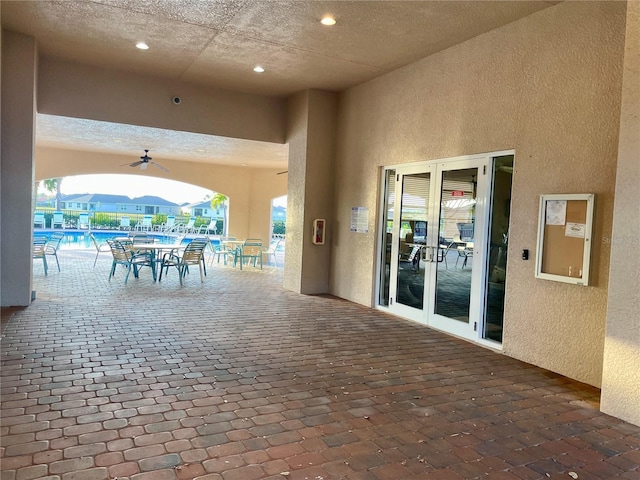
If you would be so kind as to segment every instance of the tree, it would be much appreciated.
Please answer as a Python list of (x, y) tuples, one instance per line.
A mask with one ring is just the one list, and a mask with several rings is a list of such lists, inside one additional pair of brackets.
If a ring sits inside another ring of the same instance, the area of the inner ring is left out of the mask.
[(215, 193), (211, 200), (211, 208), (216, 210), (223, 209), (223, 223), (222, 234), (224, 235), (228, 234), (227, 221), (227, 212), (228, 208), (227, 207), (228, 197), (223, 194), (219, 193)]
[(43, 180), (43, 184), (47, 191), (51, 192), (55, 192), (56, 197), (56, 202), (55, 207), (57, 211), (61, 210), (61, 184), (64, 178), (52, 178)]

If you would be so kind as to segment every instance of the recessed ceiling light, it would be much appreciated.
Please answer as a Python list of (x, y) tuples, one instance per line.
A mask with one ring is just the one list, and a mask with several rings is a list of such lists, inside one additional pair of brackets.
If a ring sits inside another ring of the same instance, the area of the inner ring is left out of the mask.
[(203, 149), (198, 149), (195, 151), (200, 152), (205, 152), (205, 150)]
[(148, 50), (149, 48), (149, 46), (144, 42), (138, 42), (136, 45), (137, 48), (143, 50)]
[(331, 26), (336, 24), (336, 20), (331, 16), (326, 16), (321, 19), (321, 23), (326, 26)]
[(245, 167), (249, 165), (246, 163), (241, 163), (240, 166), (241, 166)]
[(114, 143), (122, 143), (122, 140), (120, 139), (114, 139)]
[(253, 71), (258, 73), (262, 73), (266, 70), (263, 67), (259, 66), (255, 66), (253, 69)]

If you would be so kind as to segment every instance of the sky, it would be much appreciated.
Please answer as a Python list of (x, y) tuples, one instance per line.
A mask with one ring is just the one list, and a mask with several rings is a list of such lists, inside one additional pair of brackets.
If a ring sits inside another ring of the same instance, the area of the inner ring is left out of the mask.
[[(157, 196), (178, 204), (199, 202), (204, 200), (207, 195), (213, 196), (214, 192), (207, 189), (181, 182), (152, 177), (147, 177), (136, 175), (110, 174), (102, 174), (98, 175), (84, 175), (64, 177), (61, 186), (62, 195), (73, 194), (85, 194), (83, 193), (125, 195), (133, 198), (148, 195)], [(274, 200), (274, 205), (286, 207), (286, 196)], [(39, 193), (51, 194), (40, 184)]]

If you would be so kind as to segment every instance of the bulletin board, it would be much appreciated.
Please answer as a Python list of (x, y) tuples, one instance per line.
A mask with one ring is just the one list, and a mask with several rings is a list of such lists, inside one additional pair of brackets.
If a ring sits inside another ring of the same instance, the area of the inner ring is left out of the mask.
[(538, 244), (536, 252), (536, 278), (587, 286), (589, 281), (589, 270), (591, 247), (591, 237), (595, 198), (595, 194), (550, 194), (540, 196), (540, 204), (538, 230)]

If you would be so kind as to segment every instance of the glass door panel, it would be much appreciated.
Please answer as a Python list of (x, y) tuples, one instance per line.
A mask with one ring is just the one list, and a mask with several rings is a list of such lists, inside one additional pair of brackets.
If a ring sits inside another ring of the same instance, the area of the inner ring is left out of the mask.
[(398, 258), (396, 277), (396, 302), (422, 311), (424, 305), (425, 275), (426, 230), (429, 211), (429, 200), (431, 177), (429, 172), (401, 175), (401, 190), (399, 197), (400, 212), (396, 227), (399, 231), (397, 237)]
[(493, 167), (493, 190), (491, 201), (489, 228), (489, 242), (488, 269), (486, 279), (485, 320), (483, 331), (483, 338), (498, 342), (502, 342), (505, 291), (506, 281), (506, 270), (510, 215), (510, 208), (514, 155), (495, 157)]
[(473, 271), (474, 237), (478, 168), (448, 170), (441, 173), (439, 232), (439, 251), (435, 285), (435, 300), (434, 313), (461, 322), (468, 323), (470, 318), (470, 306), (472, 275)]
[(381, 245), (381, 263), (379, 283), (379, 295), (378, 304), (382, 306), (389, 306), (391, 268), (393, 228), (393, 210), (395, 199), (396, 171), (391, 169), (384, 172), (385, 195), (382, 216), (383, 233)]

